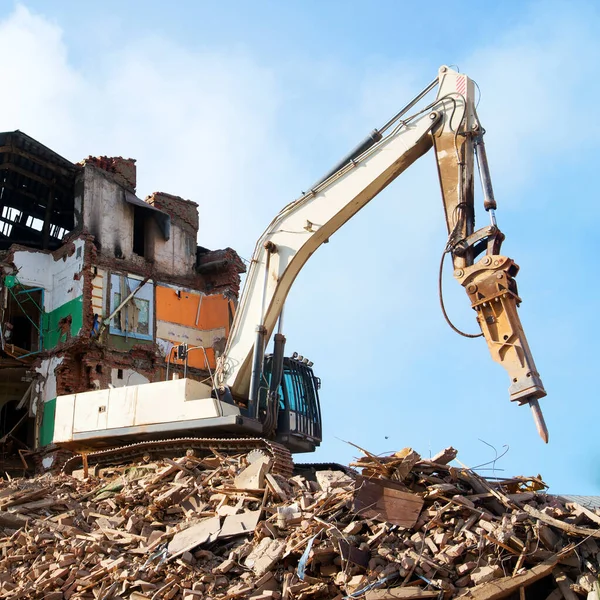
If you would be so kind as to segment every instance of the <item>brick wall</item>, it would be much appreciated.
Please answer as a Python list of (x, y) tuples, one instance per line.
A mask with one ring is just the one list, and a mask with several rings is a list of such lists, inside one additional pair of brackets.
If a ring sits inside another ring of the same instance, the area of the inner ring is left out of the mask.
[(149, 204), (160, 210), (170, 215), (173, 223), (181, 227), (193, 235), (195, 240), (199, 229), (198, 204), (192, 201), (183, 199), (183, 198), (162, 192), (155, 192), (149, 196), (144, 200)]
[(211, 293), (221, 293), (232, 299), (237, 300), (240, 290), (241, 279), (240, 274), (246, 272), (246, 267), (238, 254), (231, 248), (211, 251), (202, 251), (205, 249), (199, 249), (197, 259), (197, 269), (203, 276), (206, 290)]
[(84, 165), (92, 164), (98, 168), (113, 174), (116, 181), (125, 188), (134, 193), (136, 188), (136, 160), (131, 158), (113, 157), (102, 156), (98, 157), (89, 156), (80, 163)]

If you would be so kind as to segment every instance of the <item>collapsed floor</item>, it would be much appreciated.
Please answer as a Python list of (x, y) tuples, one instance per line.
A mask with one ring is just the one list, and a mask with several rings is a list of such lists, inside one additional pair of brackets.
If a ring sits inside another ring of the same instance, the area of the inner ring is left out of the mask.
[(0, 481), (0, 597), (42, 599), (198, 599), (309, 600), (313, 598), (456, 598), (487, 600), (502, 598), (598, 599), (600, 516), (583, 506), (545, 493), (546, 485), (539, 478), (485, 479), (469, 469), (448, 466), (457, 453), (451, 448), (426, 461), (409, 449), (381, 459), (368, 453), (353, 465), (361, 472), (308, 469), (288, 480), (270, 472), (270, 459), (260, 455), (193, 457), (101, 469), (85, 478), (82, 473)]

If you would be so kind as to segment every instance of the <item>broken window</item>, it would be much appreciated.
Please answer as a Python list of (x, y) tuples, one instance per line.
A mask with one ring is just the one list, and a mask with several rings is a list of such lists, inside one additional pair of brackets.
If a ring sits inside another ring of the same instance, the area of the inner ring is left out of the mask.
[(43, 221), (40, 219), (34, 218), (36, 217), (28, 216), (26, 222), (26, 226), (34, 229), (38, 231), (42, 231), (43, 225)]
[(7, 237), (10, 237), (13, 229), (13, 224), (20, 223), (22, 212), (14, 208), (5, 205), (2, 209), (0, 225), (0, 233)]
[[(132, 276), (122, 276), (114, 274), (111, 277), (111, 314), (115, 313), (110, 324), (110, 333), (131, 338), (153, 340), (153, 284), (149, 281), (140, 288), (142, 281)], [(127, 299), (126, 303), (121, 305)]]
[(3, 341), (28, 353), (40, 351), (42, 347), (42, 320), (43, 310), (42, 289), (24, 286), (15, 279), (13, 285), (7, 287), (7, 294), (6, 307), (2, 315), (2, 331)]

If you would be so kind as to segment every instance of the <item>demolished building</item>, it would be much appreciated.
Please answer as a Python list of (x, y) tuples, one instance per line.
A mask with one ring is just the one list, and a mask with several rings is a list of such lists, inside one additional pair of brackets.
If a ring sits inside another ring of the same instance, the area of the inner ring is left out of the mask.
[[(233, 249), (212, 251), (197, 245), (199, 223), (197, 203), (159, 191), (142, 200), (136, 196), (136, 160), (92, 156), (75, 165), (20, 131), (0, 133), (0, 459), (14, 458), (19, 450), (29, 451), (52, 442), (55, 400), (58, 395), (164, 380), (169, 375), (186, 373), (191, 379), (205, 380), (225, 345), (239, 294), (240, 276), (246, 267)], [(182, 342), (197, 348), (183, 363), (172, 350)]]

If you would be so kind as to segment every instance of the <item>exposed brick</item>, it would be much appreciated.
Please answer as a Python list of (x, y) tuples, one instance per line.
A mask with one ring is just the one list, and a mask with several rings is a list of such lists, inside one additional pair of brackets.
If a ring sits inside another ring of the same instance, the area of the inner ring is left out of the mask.
[[(242, 260), (235, 250), (228, 248), (220, 250), (209, 251), (199, 248), (197, 259), (197, 268), (202, 274), (205, 281), (206, 291), (210, 293), (221, 293), (235, 300), (239, 296), (241, 280), (240, 274), (246, 272), (246, 267)], [(211, 268), (212, 264), (216, 268)]]
[(91, 164), (107, 172), (111, 173), (115, 176), (115, 180), (124, 187), (135, 193), (136, 185), (136, 160), (131, 158), (113, 157), (102, 156), (98, 157), (89, 156), (88, 158), (83, 160), (80, 164), (84, 165)]
[(155, 192), (149, 196), (144, 200), (149, 204), (169, 215), (174, 223), (189, 231), (196, 238), (199, 229), (198, 204), (190, 200), (186, 200), (180, 197), (162, 192)]

